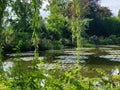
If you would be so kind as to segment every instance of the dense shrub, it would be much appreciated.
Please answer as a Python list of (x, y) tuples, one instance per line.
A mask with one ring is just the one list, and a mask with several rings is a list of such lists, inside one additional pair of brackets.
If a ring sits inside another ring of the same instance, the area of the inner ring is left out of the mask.
[(32, 34), (23, 32), (19, 32), (15, 34), (15, 38), (13, 42), (11, 44), (12, 48), (13, 48), (17, 45), (20, 40), (22, 41), (22, 44), (21, 48), (22, 52), (24, 49), (24, 51), (27, 50), (31, 50), (32, 46), (31, 35)]
[(13, 48), (17, 45), (20, 40), (22, 41), (21, 51), (31, 50), (33, 46), (32, 47), (31, 34), (30, 33), (20, 32), (16, 32), (18, 33), (14, 33), (14, 35), (8, 38), (6, 37), (4, 37), (8, 39), (6, 40), (8, 41), (4, 40), (4, 51), (6, 52), (10, 51), (9, 52), (13, 51)]
[[(19, 33), (15, 33), (13, 40), (9, 43), (6, 44), (4, 48), (4, 51), (12, 51), (15, 46), (16, 46), (21, 39), (22, 42), (21, 51), (25, 51), (28, 50), (26, 51), (30, 50), (34, 50), (34, 48), (32, 42), (32, 38), (31, 40), (32, 35), (29, 33), (17, 32)], [(53, 40), (53, 41), (49, 39), (43, 38), (45, 39), (41, 39), (40, 38), (41, 42), (39, 42), (39, 49), (42, 50), (55, 49), (59, 49), (63, 48), (63, 46), (61, 42), (59, 41)]]
[(40, 50), (44, 50), (53, 49), (57, 50), (63, 48), (63, 45), (58, 41), (54, 41), (53, 39), (53, 41), (49, 39), (44, 38), (43, 40), (42, 38), (42, 41), (39, 46), (40, 48)]
[(99, 44), (104, 45), (117, 45), (115, 44), (119, 45), (120, 43), (120, 37), (118, 37), (115, 35), (111, 35), (108, 37), (102, 38), (101, 36), (99, 39)]
[(93, 46), (94, 42), (92, 39), (92, 38), (87, 39), (89, 38), (82, 38), (81, 41), (81, 46), (86, 47), (93, 47), (94, 45)]
[[(120, 37), (119, 37), (115, 35), (111, 35), (108, 37), (104, 37), (102, 36), (98, 37), (98, 45), (120, 45)], [(95, 42), (93, 38), (93, 35), (91, 38), (90, 36), (88, 40), (87, 38), (83, 41), (86, 42), (86, 40), (88, 44), (95, 44)]]

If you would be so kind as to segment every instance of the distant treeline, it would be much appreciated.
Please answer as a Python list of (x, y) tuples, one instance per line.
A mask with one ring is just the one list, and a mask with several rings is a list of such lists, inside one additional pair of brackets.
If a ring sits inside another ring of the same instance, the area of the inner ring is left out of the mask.
[[(35, 30), (37, 33), (39, 40), (38, 39), (39, 49), (50, 49), (48, 48), (55, 49), (59, 49), (63, 47), (63, 45), (72, 45), (72, 34), (73, 34), (71, 30), (72, 28), (70, 20), (76, 17), (78, 17), (74, 20), (81, 19), (88, 19), (87, 23), (89, 23), (89, 25), (88, 25), (83, 28), (82, 27), (82, 32), (81, 34), (83, 38), (87, 38), (96, 35), (96, 36), (105, 38), (115, 34), (116, 37), (120, 37), (120, 12), (118, 12), (118, 16), (113, 16), (111, 12), (108, 7), (104, 7), (100, 5), (99, 0), (79, 0), (80, 5), (80, 10), (75, 10), (73, 9), (78, 8), (73, 1), (69, 0), (51, 0), (47, 1), (49, 4), (46, 6), (45, 11), (50, 12), (49, 16), (43, 19), (41, 15), (40, 17), (40, 10), (42, 5), (45, 5), (43, 1), (44, 0), (36, 0), (35, 3), (25, 0), (0, 0), (0, 33), (1, 39), (0, 37), (1, 48), (2, 46), (4, 50), (10, 51), (18, 44), (19, 40), (23, 40), (22, 49), (25, 50), (34, 50), (32, 38), (34, 29), (31, 27), (33, 26), (38, 27)], [(87, 22), (81, 22), (81, 25), (85, 23)], [(36, 23), (32, 23), (36, 21), (37, 19)], [(36, 6), (35, 8), (35, 4), (37, 4)], [(77, 14), (80, 13), (80, 15)]]

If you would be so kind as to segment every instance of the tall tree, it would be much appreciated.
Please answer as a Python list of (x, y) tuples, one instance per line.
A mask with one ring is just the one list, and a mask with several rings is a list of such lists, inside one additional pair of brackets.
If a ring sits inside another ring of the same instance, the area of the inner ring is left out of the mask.
[[(41, 25), (43, 24), (42, 17), (40, 15), (40, 9), (42, 4), (42, 0), (10, 0), (9, 7), (12, 8), (11, 12), (13, 13), (9, 13), (13, 15), (11, 15), (12, 17), (8, 20), (10, 21), (10, 25), (12, 25), (13, 29), (15, 32), (15, 38), (11, 45), (12, 45), (11, 48), (15, 46), (21, 38), (21, 40), (23, 41), (22, 48), (20, 49), (27, 50), (32, 49), (33, 45), (31, 44), (32, 42), (32, 34), (34, 30), (37, 34), (37, 35), (41, 36), (41, 32), (43, 31), (41, 27), (45, 27)], [(34, 29), (35, 27), (35, 31)]]
[(13, 26), (13, 27), (15, 31), (26, 32), (32, 32), (30, 28), (30, 20), (32, 17), (32, 12), (31, 3), (29, 3), (24, 0), (15, 0), (17, 1), (11, 0), (10, 5), (11, 3), (10, 7), (12, 7), (12, 13), (15, 13), (15, 17), (13, 20), (11, 17), (10, 21)]
[(60, 39), (63, 34), (63, 31), (65, 27), (66, 18), (64, 17), (61, 10), (63, 10), (64, 5), (60, 5), (63, 3), (63, 0), (50, 0), (49, 3), (50, 4), (48, 9), (50, 12), (50, 14), (47, 19), (47, 24), (46, 25), (47, 29), (50, 34), (51, 35), (58, 40)]
[(104, 18), (112, 16), (111, 10), (107, 7), (103, 7), (103, 6), (99, 8), (98, 15), (97, 13), (98, 18)]
[(90, 26), (88, 30), (86, 30), (86, 32), (89, 36), (96, 35), (101, 36), (102, 35), (106, 35), (106, 31), (104, 26), (103, 23), (106, 17), (107, 18), (112, 16), (112, 14), (109, 8), (107, 7), (102, 7), (99, 2), (101, 0), (88, 0), (89, 2), (89, 13), (85, 16), (91, 19), (93, 20), (90, 22)]
[(7, 3), (7, 0), (0, 0), (0, 62), (2, 59), (2, 51), (3, 53), (2, 49), (3, 45), (2, 47), (2, 39), (1, 41), (2, 37), (2, 27), (3, 19), (4, 11), (6, 7)]

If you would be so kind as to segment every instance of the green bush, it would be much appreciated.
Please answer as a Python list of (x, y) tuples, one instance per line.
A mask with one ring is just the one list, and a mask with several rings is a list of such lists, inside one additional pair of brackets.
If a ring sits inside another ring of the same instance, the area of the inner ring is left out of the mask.
[[(12, 51), (13, 48), (17, 45), (20, 40), (22, 41), (21, 50), (22, 51), (34, 50), (33, 44), (32, 41), (32, 37), (31, 39), (32, 35), (29, 33), (21, 32), (17, 32), (17, 34), (16, 32), (12, 41), (10, 43), (6, 44), (6, 47), (4, 48), (6, 51), (10, 50), (8, 51)], [(44, 39), (41, 40), (41, 42), (39, 42), (39, 49), (42, 50), (55, 49), (59, 49), (63, 48), (63, 46), (61, 42), (54, 40), (53, 41), (49, 39), (44, 38)]]
[(16, 46), (21, 39), (22, 43), (21, 49), (22, 51), (31, 50), (32, 49), (32, 45), (31, 36), (29, 33), (22, 32), (18, 32), (16, 33), (15, 34), (13, 38), (12, 36), (12, 41), (10, 43), (6, 43), (5, 47), (4, 48), (5, 51), (12, 51), (15, 46)]
[(99, 44), (104, 45), (112, 44), (112, 40), (108, 38), (104, 38), (106, 39), (99, 39)]
[(120, 44), (120, 37), (118, 37), (115, 35), (111, 35), (108, 37), (104, 38), (100, 37), (99, 40), (99, 44), (104, 45), (109, 45)]
[(19, 40), (22, 40), (22, 43), (21, 50), (31, 50), (32, 46), (31, 35), (28, 33), (22, 32), (24, 33), (20, 32), (17, 32), (19, 33), (16, 33), (15, 41), (13, 42), (13, 46), (11, 47), (15, 47), (18, 43)]
[(58, 50), (62, 49), (63, 47), (63, 46), (60, 42), (56, 41), (54, 41), (52, 42), (53, 46), (53, 49)]
[(92, 41), (92, 38), (87, 39), (89, 38), (82, 38), (81, 41), (81, 46), (86, 47), (93, 47), (94, 45), (93, 46), (94, 41)]
[(53, 49), (53, 45), (51, 40), (44, 38), (44, 40), (43, 38), (40, 46), (40, 49), (45, 49), (45, 50), (49, 49)]
[(59, 41), (53, 41), (45, 38), (43, 39), (42, 40), (42, 41), (40, 45), (40, 49), (43, 50), (41, 49), (45, 50), (52, 49), (58, 50), (64, 47), (62, 45)]

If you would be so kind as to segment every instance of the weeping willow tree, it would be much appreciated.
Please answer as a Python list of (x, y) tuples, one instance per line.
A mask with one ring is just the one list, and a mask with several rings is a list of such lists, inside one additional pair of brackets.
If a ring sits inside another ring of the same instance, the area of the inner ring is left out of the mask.
[(77, 59), (79, 64), (80, 62), (80, 54), (81, 40), (82, 36), (81, 38), (81, 33), (84, 29), (85, 31), (86, 26), (88, 26), (89, 19), (86, 19), (84, 16), (86, 10), (87, 12), (87, 5), (88, 4), (84, 5), (83, 0), (73, 0), (72, 3), (71, 9), (72, 13), (71, 20), (72, 34), (72, 40), (73, 42), (75, 38), (77, 42)]
[(32, 31), (33, 29), (32, 38), (33, 44), (35, 48), (34, 54), (35, 52), (34, 56), (34, 60), (38, 60), (38, 52), (37, 54), (38, 48), (39, 38), (38, 37), (37, 30), (40, 30), (42, 23), (42, 18), (40, 16), (40, 9), (42, 4), (42, 0), (32, 0), (31, 3), (32, 9), (32, 13), (31, 26)]

